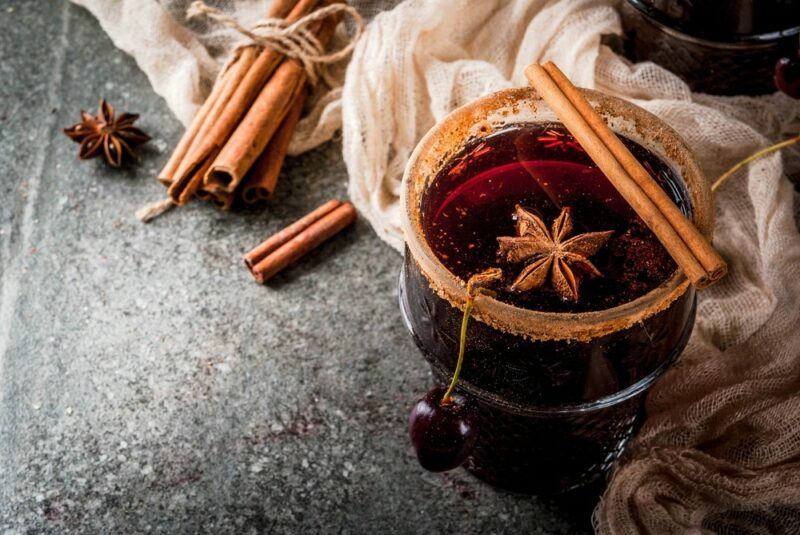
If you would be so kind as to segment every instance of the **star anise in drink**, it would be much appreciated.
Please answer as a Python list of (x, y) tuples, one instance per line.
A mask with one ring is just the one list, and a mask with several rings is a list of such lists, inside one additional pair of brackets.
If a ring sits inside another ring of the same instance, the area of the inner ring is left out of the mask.
[(125, 159), (139, 159), (133, 148), (147, 141), (151, 138), (140, 129), (132, 125), (138, 118), (139, 114), (122, 113), (115, 117), (114, 108), (104, 99), (100, 99), (97, 116), (93, 116), (85, 111), (81, 111), (82, 122), (64, 129), (65, 134), (80, 145), (78, 157), (82, 159), (89, 159), (102, 154), (106, 163), (113, 167), (120, 167)]
[(549, 280), (552, 287), (559, 296), (566, 300), (577, 301), (579, 297), (579, 285), (581, 275), (600, 276), (599, 270), (588, 259), (597, 253), (610, 237), (613, 231), (591, 232), (569, 237), (573, 230), (573, 225), (570, 207), (564, 207), (549, 229), (539, 217), (518, 205), (516, 205), (516, 237), (499, 237), (499, 257), (509, 263), (528, 263), (509, 287), (512, 291), (523, 292), (530, 291), (541, 287)]

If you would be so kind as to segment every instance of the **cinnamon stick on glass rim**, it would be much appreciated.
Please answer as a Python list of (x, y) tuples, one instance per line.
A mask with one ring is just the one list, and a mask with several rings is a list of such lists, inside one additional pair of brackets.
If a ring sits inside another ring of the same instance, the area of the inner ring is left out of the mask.
[(673, 201), (632, 154), (619, 138), (607, 125), (559, 68), (552, 62), (547, 62), (543, 67), (578, 111), (589, 124), (636, 183), (661, 211), (695, 255), (712, 280), (720, 279), (727, 272), (727, 266), (725, 261), (700, 232), (685, 216)]
[(330, 201), (267, 240), (245, 256), (245, 263), (258, 283), (263, 283), (306, 254), (354, 222), (357, 216), (354, 207), (348, 202)]
[[(704, 288), (719, 279), (727, 270), (723, 259), (714, 271), (708, 271), (699, 260), (699, 256), (706, 256), (709, 251), (702, 252), (691, 249), (692, 245), (697, 246), (696, 241), (686, 242), (673, 225), (668, 216), (663, 213), (655, 203), (629, 173), (593, 127), (607, 130), (615, 139), (616, 136), (599, 116), (590, 124), (550, 74), (542, 65), (532, 64), (524, 70), (526, 77), (623, 197), (656, 236), (690, 281), (698, 288)], [(588, 103), (581, 109), (588, 115), (597, 115)], [(584, 99), (577, 90), (569, 92), (573, 98)], [(642, 165), (630, 155), (636, 165)], [(562, 83), (567, 78), (559, 78)], [(705, 241), (696, 229), (698, 235)], [(717, 253), (711, 249), (718, 258)]]

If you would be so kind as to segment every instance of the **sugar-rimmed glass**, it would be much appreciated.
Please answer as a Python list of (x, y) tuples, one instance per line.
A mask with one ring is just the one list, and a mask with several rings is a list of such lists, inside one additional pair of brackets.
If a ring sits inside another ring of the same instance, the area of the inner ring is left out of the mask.
[[(615, 460), (636, 427), (645, 392), (680, 354), (692, 330), (695, 308), (695, 291), (678, 271), (665, 284), (630, 302), (598, 312), (558, 313), (522, 309), (487, 296), (476, 298), (467, 356), (459, 388), (478, 403), (479, 439), (465, 466), (478, 477), (507, 490), (529, 493), (553, 493), (580, 486), (601, 474)], [(512, 125), (558, 121), (552, 111), (531, 89), (512, 89), (496, 93), (454, 111), (423, 138), (409, 161), (402, 189), (406, 253), (400, 283), (401, 308), (410, 331), (427, 360), (438, 383), (446, 383), (455, 365), (459, 323), (466, 297), (465, 283), (449, 272), (432, 251), (424, 236), (421, 207), (426, 191), (444, 164), (469, 142)], [(712, 218), (710, 190), (687, 147), (669, 127), (655, 117), (630, 103), (592, 91), (584, 93), (614, 129), (645, 147), (672, 166), (690, 203), (693, 219), (702, 232), (708, 234)]]

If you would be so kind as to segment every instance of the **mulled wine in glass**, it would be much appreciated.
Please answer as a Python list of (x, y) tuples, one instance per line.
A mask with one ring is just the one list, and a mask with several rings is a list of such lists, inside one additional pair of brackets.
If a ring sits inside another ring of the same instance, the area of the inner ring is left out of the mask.
[[(427, 134), (409, 160), (403, 186), (406, 251), (400, 282), (400, 304), (406, 324), (431, 369), (439, 398), (456, 370), (465, 305), (470, 302), (472, 321), (466, 329), (466, 348), (455, 392), (459, 397), (457, 406), (437, 408), (436, 396), (422, 401), (422, 420), (416, 407), (410, 434), (419, 453), (423, 437), (419, 421), (442, 435), (435, 451), (420, 453), (420, 460), (433, 470), (458, 464), (492, 485), (514, 492), (540, 494), (557, 493), (586, 484), (605, 472), (623, 449), (639, 421), (645, 392), (678, 357), (691, 333), (695, 311), (695, 291), (654, 236), (532, 89), (503, 90), (456, 110)], [(655, 117), (627, 102), (594, 92), (584, 92), (644, 166), (702, 232), (710, 232), (711, 205), (708, 187), (685, 145), (672, 130)], [(487, 294), (467, 295), (467, 280), (491, 268), (503, 272)], [(570, 253), (547, 260), (551, 250)]]

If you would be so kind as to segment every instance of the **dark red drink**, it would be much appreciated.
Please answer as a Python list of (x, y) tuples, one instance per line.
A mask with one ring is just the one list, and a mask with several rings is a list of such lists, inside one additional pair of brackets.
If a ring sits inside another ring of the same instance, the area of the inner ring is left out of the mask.
[[(419, 200), (422, 235), (440, 264), (461, 281), (492, 266), (503, 268), (504, 279), (497, 289), (496, 300), (519, 309), (543, 312), (542, 318), (558, 317), (563, 323), (574, 317), (578, 322), (602, 313), (624, 317), (629, 304), (663, 287), (676, 276), (676, 267), (662, 246), (568, 133), (558, 124), (519, 124), (470, 142), (444, 164)], [(694, 292), (689, 289), (655, 312), (592, 336), (561, 336), (556, 329), (542, 337), (527, 336), (480, 316), (470, 326), (459, 390), (478, 402), (478, 439), (465, 465), (475, 475), (497, 486), (520, 493), (554, 493), (584, 484), (602, 473), (613, 462), (632, 432), (645, 390), (681, 352), (693, 326)], [(549, 224), (567, 206), (574, 216), (575, 232), (614, 231), (592, 260), (602, 277), (580, 276), (580, 299), (572, 302), (546, 287), (525, 293), (511, 291), (508, 286), (522, 266), (505, 264), (498, 256), (498, 236), (513, 236), (515, 207), (520, 204)], [(408, 250), (401, 279), (401, 306), (409, 328), (432, 369), (435, 383), (446, 385), (456, 364), (462, 309), (441, 294)], [(659, 157), (631, 140), (623, 140), (686, 214), (691, 209), (687, 194), (675, 171)]]
[[(423, 226), (426, 237), (435, 254), (450, 271), (465, 281), (472, 275), (498, 264), (497, 237), (514, 235), (514, 209), (518, 204), (533, 212), (548, 223), (557, 217), (564, 206), (570, 207), (577, 232), (614, 230), (611, 239), (592, 260), (604, 276), (584, 280), (579, 302), (564, 301), (551, 291), (517, 294), (501, 291), (500, 299), (521, 307), (554, 312), (579, 312), (605, 309), (633, 300), (663, 283), (674, 273), (676, 266), (658, 240), (570, 135), (559, 125), (519, 125), (470, 144), (445, 167), (427, 192), (423, 205)], [(678, 186), (669, 167), (651, 153), (627, 139), (626, 144), (657, 180), (685, 211), (690, 209), (684, 193)]]

